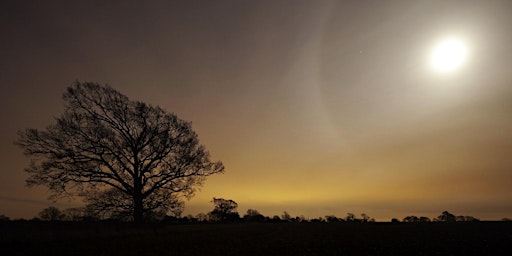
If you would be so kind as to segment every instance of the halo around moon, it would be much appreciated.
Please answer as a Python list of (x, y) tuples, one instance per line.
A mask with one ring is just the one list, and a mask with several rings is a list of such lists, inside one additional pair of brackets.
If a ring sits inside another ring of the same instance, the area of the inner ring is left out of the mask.
[(430, 60), (430, 64), (433, 69), (439, 72), (444, 73), (451, 72), (456, 70), (460, 68), (464, 63), (466, 59), (467, 52), (467, 48), (465, 43), (461, 40), (456, 38), (448, 38), (441, 41), (435, 45), (431, 53)]

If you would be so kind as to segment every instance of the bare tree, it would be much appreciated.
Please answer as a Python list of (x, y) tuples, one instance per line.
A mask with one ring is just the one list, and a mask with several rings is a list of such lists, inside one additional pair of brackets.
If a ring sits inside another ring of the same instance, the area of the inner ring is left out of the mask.
[(134, 221), (138, 222), (142, 221), (145, 213), (157, 209), (169, 210), (176, 200), (183, 197), (190, 198), (194, 193), (194, 187), (201, 185), (207, 175), (224, 172), (224, 165), (220, 162), (212, 162), (206, 149), (199, 142), (197, 134), (191, 129), (191, 124), (178, 118), (175, 114), (166, 112), (162, 108), (137, 101), (133, 101), (109, 86), (103, 86), (96, 83), (82, 83), (76, 82), (63, 96), (65, 107), (64, 113), (56, 119), (56, 123), (49, 126), (44, 130), (30, 129), (18, 132), (19, 137), (16, 143), (23, 149), (25, 154), (32, 157), (32, 163), (26, 170), (30, 176), (27, 180), (28, 185), (47, 185), (53, 193), (54, 198), (76, 195), (103, 198), (108, 208), (113, 199), (121, 199), (116, 207), (130, 212)]
[(65, 216), (65, 220), (68, 221), (80, 221), (84, 220), (85, 216), (85, 207), (71, 207), (73, 208), (69, 208), (65, 209), (62, 211)]
[(64, 220), (66, 216), (65, 215), (61, 210), (56, 207), (52, 206), (49, 207), (44, 209), (38, 214), (39, 216), (42, 220), (51, 221), (55, 221)]

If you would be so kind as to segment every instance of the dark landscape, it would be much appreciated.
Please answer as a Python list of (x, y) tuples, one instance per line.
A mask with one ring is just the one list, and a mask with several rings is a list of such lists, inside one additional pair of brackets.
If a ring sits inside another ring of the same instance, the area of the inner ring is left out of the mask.
[(3, 223), (0, 230), (0, 255), (510, 255), (512, 251), (512, 222), (416, 223), (245, 223), (234, 223), (178, 224), (174, 223), (134, 226), (130, 223), (97, 222), (87, 223), (64, 223), (23, 221)]
[(355, 1), (351, 0), (165, 1), (28, 1), (0, 1), (0, 123), (0, 256), (33, 255), (123, 255), (223, 255), (420, 255), (431, 256), (512, 255), (512, 0)]

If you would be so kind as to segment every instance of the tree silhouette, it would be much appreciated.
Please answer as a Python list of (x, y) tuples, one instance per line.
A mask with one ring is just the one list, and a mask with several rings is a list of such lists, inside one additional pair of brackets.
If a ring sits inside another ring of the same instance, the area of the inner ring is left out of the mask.
[(362, 217), (361, 221), (364, 222), (375, 222), (375, 220), (376, 219), (372, 218), (366, 214), (364, 213), (362, 213), (361, 216)]
[(357, 219), (356, 219), (354, 214), (352, 213), (347, 213), (347, 216), (345, 218), (346, 221), (351, 222), (357, 221)]
[(281, 220), (286, 221), (291, 221), (291, 215), (286, 211), (285, 210), (281, 216)]
[(266, 217), (257, 211), (258, 210), (252, 209), (248, 209), (246, 213), (243, 218), (248, 221), (261, 222), (265, 221)]
[[(142, 102), (129, 100), (126, 96), (108, 86), (103, 86), (96, 83), (82, 83), (76, 82), (63, 96), (66, 111), (56, 119), (56, 123), (49, 126), (43, 131), (29, 129), (18, 132), (19, 137), (16, 143), (23, 149), (25, 154), (32, 157), (32, 163), (26, 170), (30, 176), (27, 180), (28, 185), (44, 185), (49, 187), (54, 197), (79, 195), (99, 198), (105, 203), (104, 207), (116, 207), (125, 212), (131, 212), (131, 218), (137, 222), (142, 221), (146, 213), (156, 209), (168, 211), (179, 198), (193, 196), (195, 186), (201, 185), (205, 177), (217, 173), (223, 172), (225, 166), (220, 162), (212, 162), (206, 149), (199, 142), (197, 135), (192, 129), (190, 123), (180, 119), (174, 114)], [(110, 204), (119, 199), (116, 206)]]
[(1, 214), (0, 217), (0, 222), (6, 222), (10, 221), (10, 218), (8, 216)]
[(431, 219), (428, 217), (423, 216), (419, 217), (419, 222), (431, 222)]
[(274, 215), (270, 220), (272, 222), (280, 222), (281, 220), (281, 219), (278, 215)]
[(85, 216), (85, 208), (75, 207), (71, 208), (64, 209), (63, 211), (62, 211), (65, 216), (64, 220), (69, 221), (80, 221), (84, 220)]
[(49, 207), (44, 209), (38, 214), (41, 219), (47, 221), (55, 221), (64, 220), (66, 216), (61, 210), (56, 207), (52, 206)]
[(431, 219), (427, 217), (423, 216), (419, 217), (415, 216), (408, 216), (403, 219), (403, 222), (431, 222)]
[(437, 217), (437, 220), (443, 222), (455, 222), (456, 220), (456, 216), (447, 211), (443, 211), (441, 215)]
[(479, 219), (472, 216), (456, 216), (456, 221), (459, 222), (474, 222), (479, 221)]
[(200, 222), (207, 222), (208, 220), (208, 215), (204, 213), (199, 213), (194, 217)]
[(209, 213), (211, 218), (209, 219), (216, 221), (230, 221), (237, 220), (239, 219), (239, 215), (237, 211), (238, 204), (235, 201), (221, 198), (213, 198), (213, 200), (211, 201), (214, 205), (214, 209), (213, 211)]
[(419, 218), (416, 216), (408, 216), (404, 218), (403, 217), (403, 222), (419, 222)]
[(325, 221), (329, 223), (340, 222), (340, 221), (344, 221), (344, 220), (339, 218), (334, 215), (329, 215), (325, 216)]

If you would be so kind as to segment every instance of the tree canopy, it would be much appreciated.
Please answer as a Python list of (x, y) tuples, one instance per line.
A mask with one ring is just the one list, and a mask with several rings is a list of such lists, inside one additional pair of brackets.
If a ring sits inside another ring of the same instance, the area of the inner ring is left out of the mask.
[(50, 188), (54, 197), (65, 196), (83, 196), (100, 208), (113, 209), (125, 213), (130, 213), (134, 221), (142, 221), (145, 214), (156, 210), (169, 211), (176, 207), (182, 197), (190, 198), (194, 193), (194, 187), (201, 185), (206, 176), (225, 171), (221, 161), (212, 161), (208, 151), (199, 142), (197, 134), (192, 130), (191, 123), (183, 120), (159, 107), (132, 100), (111, 87), (89, 82), (83, 83), (77, 82), (66, 90), (63, 96), (65, 107), (64, 113), (55, 119), (55, 123), (43, 130), (27, 129), (18, 132), (19, 137), (17, 143), (32, 160), (26, 171), (29, 175), (27, 182), (29, 186), (44, 185)]
[(217, 221), (230, 221), (237, 220), (239, 219), (239, 215), (237, 211), (238, 204), (235, 201), (227, 199), (219, 198), (213, 198), (211, 202), (214, 204), (214, 210), (209, 213), (211, 219)]

